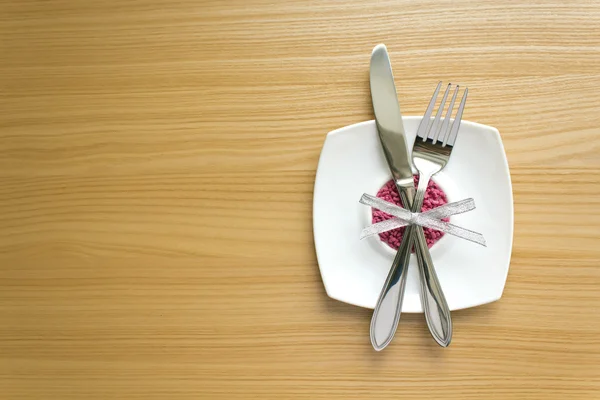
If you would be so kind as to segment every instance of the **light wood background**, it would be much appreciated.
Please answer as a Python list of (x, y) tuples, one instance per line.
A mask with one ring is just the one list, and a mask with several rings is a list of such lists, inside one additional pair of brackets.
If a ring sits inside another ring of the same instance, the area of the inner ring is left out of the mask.
[[(596, 1), (305, 1), (170, 1), (0, 0), (0, 399), (553, 399), (600, 399), (600, 70), (600, 3)], [(464, 118), (498, 127), (504, 140), (514, 185), (515, 211), (514, 251), (504, 297), (495, 304), (453, 313), (455, 332), (451, 347), (443, 351), (430, 339), (422, 315), (404, 315), (399, 336), (384, 353), (374, 353), (367, 338), (371, 312), (327, 299), (315, 260), (311, 220), (312, 189), (320, 150), (327, 131), (372, 118), (367, 69), (372, 46), (383, 41), (389, 47), (404, 115), (421, 114), (438, 79), (468, 84), (471, 92)]]

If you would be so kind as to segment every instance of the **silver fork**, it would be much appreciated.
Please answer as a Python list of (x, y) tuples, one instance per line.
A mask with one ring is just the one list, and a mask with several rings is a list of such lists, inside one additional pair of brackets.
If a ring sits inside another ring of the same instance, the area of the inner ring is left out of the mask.
[[(414, 199), (412, 211), (419, 212), (422, 206), (426, 190), (431, 177), (443, 169), (448, 162), (457, 137), (468, 93), (468, 88), (464, 91), (454, 122), (451, 121), (452, 112), (460, 87), (456, 86), (445, 116), (441, 121), (441, 117), (452, 85), (448, 84), (437, 111), (435, 118), (431, 121), (431, 116), (435, 106), (442, 82), (439, 82), (418, 129), (412, 153), (412, 160), (419, 173), (419, 182), (417, 191)], [(450, 344), (452, 336), (452, 323), (449, 309), (428, 251), (416, 251), (417, 256), (421, 259), (419, 271), (421, 288), (421, 298), (427, 323), (432, 336), (441, 346), (446, 347)], [(427, 247), (422, 226), (415, 227), (416, 244), (423, 249)]]

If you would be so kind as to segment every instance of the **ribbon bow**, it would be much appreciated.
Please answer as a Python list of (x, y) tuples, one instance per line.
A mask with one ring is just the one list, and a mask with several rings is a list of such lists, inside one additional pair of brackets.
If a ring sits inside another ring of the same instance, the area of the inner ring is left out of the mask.
[(424, 227), (430, 228), (462, 238), (486, 247), (484, 236), (478, 233), (441, 220), (450, 216), (467, 212), (475, 209), (475, 201), (471, 198), (447, 204), (422, 213), (414, 213), (394, 204), (373, 196), (367, 194), (363, 194), (360, 203), (380, 210), (394, 216), (394, 218), (376, 223), (364, 229), (361, 233), (361, 239), (380, 233), (408, 225), (418, 225)]

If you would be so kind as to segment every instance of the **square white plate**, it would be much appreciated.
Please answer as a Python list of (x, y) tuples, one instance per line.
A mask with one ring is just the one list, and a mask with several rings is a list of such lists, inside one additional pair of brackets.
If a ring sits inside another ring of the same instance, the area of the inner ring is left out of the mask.
[[(328, 295), (337, 300), (368, 308), (374, 307), (392, 263), (395, 252), (380, 241), (378, 235), (360, 241), (361, 230), (371, 224), (371, 209), (358, 203), (362, 193), (375, 195), (380, 187), (391, 178), (379, 140), (374, 120), (331, 131), (327, 136), (320, 157), (315, 183), (313, 205), (313, 230), (317, 257), (322, 278)], [(448, 165), (433, 178), (446, 193), (450, 202), (474, 197), (476, 209), (450, 218), (452, 223), (483, 234), (488, 245), (484, 247), (447, 234), (431, 248), (431, 253), (440, 282), (451, 310), (471, 307), (495, 301), (501, 297), (509, 268), (513, 237), (513, 205), (512, 190), (508, 165), (499, 133), (495, 128), (462, 120), (459, 134)], [(420, 300), (416, 257), (412, 255), (402, 312), (423, 312)], [(408, 143), (411, 148), (421, 117), (403, 117)]]

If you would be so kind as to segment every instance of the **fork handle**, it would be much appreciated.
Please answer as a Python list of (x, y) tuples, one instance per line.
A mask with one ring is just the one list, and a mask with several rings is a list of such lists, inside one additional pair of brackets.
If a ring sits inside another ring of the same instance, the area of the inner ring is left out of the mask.
[(413, 231), (416, 238), (415, 248), (419, 267), (420, 282), (421, 288), (420, 292), (421, 302), (423, 306), (426, 321), (432, 336), (440, 346), (447, 347), (450, 343), (452, 336), (452, 324), (450, 311), (440, 285), (427, 245), (422, 226), (416, 226)]
[[(423, 309), (428, 327), (432, 336), (440, 346), (447, 347), (450, 343), (452, 336), (452, 324), (450, 311), (434, 268), (432, 259), (425, 238), (422, 226), (414, 226), (413, 233), (415, 237), (415, 251), (417, 258), (419, 268), (420, 296)], [(421, 211), (421, 209), (428, 184), (431, 178), (431, 171), (423, 170), (420, 175), (418, 188), (411, 208), (413, 212)]]

